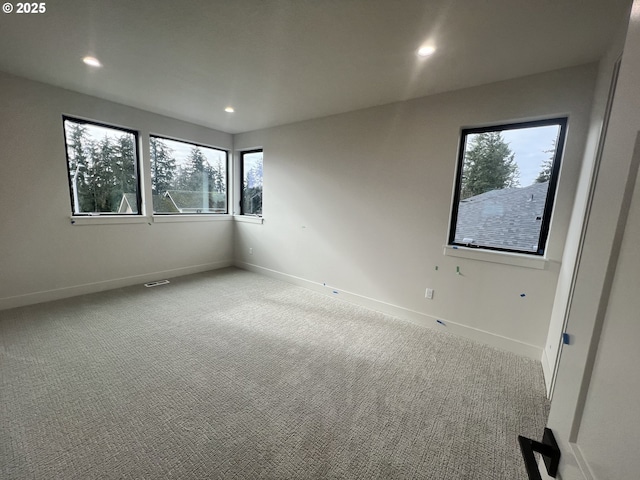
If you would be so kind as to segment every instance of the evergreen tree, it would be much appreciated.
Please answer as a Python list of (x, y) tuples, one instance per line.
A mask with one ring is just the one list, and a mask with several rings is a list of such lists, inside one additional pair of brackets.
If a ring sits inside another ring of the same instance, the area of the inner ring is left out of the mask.
[(461, 198), (463, 199), (494, 190), (519, 186), (519, 171), (512, 152), (502, 136), (502, 132), (487, 132), (474, 135), (465, 154), (462, 183)]
[(137, 181), (136, 162), (134, 150), (134, 136), (125, 134), (117, 138), (114, 148), (114, 152), (113, 163), (116, 189), (123, 193), (135, 193), (137, 186)]
[(173, 155), (173, 150), (160, 139), (151, 136), (150, 141), (150, 153), (152, 173), (152, 188), (153, 194), (161, 194), (167, 191), (175, 188), (174, 181), (176, 177), (176, 161)]
[(244, 184), (245, 188), (253, 188), (262, 187), (263, 171), (263, 166), (261, 162), (256, 162), (245, 174)]
[(209, 186), (208, 163), (202, 151), (198, 146), (193, 146), (188, 157), (181, 181), (182, 185), (181, 189), (185, 190), (194, 191), (210, 190)]
[[(134, 135), (123, 133), (114, 141), (112, 163), (113, 177), (111, 195), (111, 203), (112, 211), (117, 211), (124, 194), (134, 194), (137, 190), (137, 182), (136, 161), (134, 147)], [(137, 206), (131, 205), (135, 208)]]
[(190, 176), (189, 172), (184, 166), (180, 165), (175, 172), (175, 176), (173, 186), (175, 190), (191, 190)]
[(86, 126), (68, 121), (65, 124), (67, 136), (67, 147), (69, 166), (68, 164), (72, 192), (74, 213), (80, 213), (89, 211), (89, 206), (86, 201), (87, 193), (87, 178), (91, 156), (91, 150), (87, 148), (88, 143)]
[(538, 176), (535, 180), (535, 183), (541, 183), (549, 181), (551, 177), (553, 162), (555, 156), (556, 146), (556, 141), (554, 139), (552, 149), (544, 151), (544, 153), (552, 154), (549, 158), (543, 162), (541, 166), (541, 170)]
[(92, 160), (89, 170), (89, 179), (87, 191), (90, 204), (90, 209), (87, 211), (100, 212), (109, 212), (116, 211), (118, 205), (113, 204), (112, 192), (116, 183), (115, 172), (115, 162), (114, 155), (115, 147), (107, 135), (97, 143), (92, 156)]
[(210, 190), (211, 192), (226, 193), (226, 174), (224, 166), (222, 161), (219, 157), (217, 161), (215, 167), (209, 167), (208, 170)]
[(243, 213), (260, 215), (262, 211), (263, 167), (262, 162), (257, 162), (247, 171), (245, 173), (243, 181)]

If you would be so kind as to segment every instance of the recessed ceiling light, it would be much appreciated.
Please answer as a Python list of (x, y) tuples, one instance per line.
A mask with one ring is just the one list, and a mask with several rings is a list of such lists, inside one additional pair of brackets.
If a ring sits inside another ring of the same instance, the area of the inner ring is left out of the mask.
[(436, 51), (435, 47), (431, 46), (423, 46), (425, 47), (421, 47), (418, 51), (417, 54), (422, 57), (426, 57), (431, 55)]
[(229, 106), (225, 108), (225, 112), (230, 113), (234, 113), (235, 111), (233, 107)]
[(83, 62), (88, 65), (94, 67), (101, 67), (102, 65), (100, 61), (96, 58), (91, 56), (87, 56), (83, 58)]

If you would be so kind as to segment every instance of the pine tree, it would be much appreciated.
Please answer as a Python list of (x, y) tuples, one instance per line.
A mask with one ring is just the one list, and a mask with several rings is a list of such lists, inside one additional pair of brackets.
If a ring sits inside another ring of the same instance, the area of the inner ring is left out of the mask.
[(109, 138), (106, 134), (96, 145), (89, 170), (89, 180), (88, 191), (91, 207), (89, 211), (98, 212), (111, 212), (117, 210), (118, 204), (114, 205), (112, 193), (116, 184), (114, 151), (115, 147)]
[(180, 165), (175, 172), (175, 176), (173, 184), (173, 189), (178, 190), (190, 190), (191, 186), (190, 181), (190, 175), (188, 171), (184, 166)]
[(262, 200), (263, 178), (263, 166), (262, 162), (257, 162), (245, 173), (243, 181), (243, 207), (244, 213), (260, 215), (262, 212)]
[(552, 154), (549, 158), (543, 162), (541, 166), (541, 170), (535, 180), (535, 183), (541, 183), (549, 181), (551, 177), (553, 162), (555, 156), (556, 146), (556, 141), (554, 139), (552, 148), (543, 152), (545, 153)]
[(173, 150), (159, 138), (150, 137), (150, 152), (152, 175), (152, 193), (157, 195), (162, 194), (168, 190), (175, 189), (174, 181), (176, 177), (176, 160), (173, 155)]
[(494, 190), (519, 186), (519, 170), (517, 164), (514, 160), (515, 156), (503, 138), (501, 132), (487, 132), (474, 135), (470, 142), (470, 147), (466, 150), (464, 162), (461, 195), (463, 199)]
[(220, 193), (226, 193), (226, 176), (225, 171), (222, 160), (218, 158), (216, 165), (208, 168), (210, 191)]
[(207, 173), (208, 162), (202, 151), (198, 146), (193, 146), (187, 160), (186, 166), (183, 173), (182, 185), (182, 189), (193, 191), (209, 191), (209, 177)]
[(257, 162), (245, 173), (244, 188), (253, 188), (262, 187), (263, 171), (263, 166), (261, 162)]
[(90, 208), (86, 200), (87, 194), (87, 177), (89, 173), (89, 168), (91, 156), (91, 151), (87, 146), (89, 142), (87, 138), (87, 130), (84, 125), (66, 121), (65, 124), (67, 136), (66, 135), (67, 142), (68, 164), (73, 200), (73, 204), (74, 214), (90, 211)]
[[(135, 194), (138, 188), (137, 181), (136, 160), (134, 146), (134, 136), (127, 133), (123, 133), (115, 140), (113, 148), (112, 156), (113, 181), (111, 193), (111, 203), (112, 211), (116, 211), (119, 206), (124, 194)], [(136, 205), (131, 205), (137, 214)]]

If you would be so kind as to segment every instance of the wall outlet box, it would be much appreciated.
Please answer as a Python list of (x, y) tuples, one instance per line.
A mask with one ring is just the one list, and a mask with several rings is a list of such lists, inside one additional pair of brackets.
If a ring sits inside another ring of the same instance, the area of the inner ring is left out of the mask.
[(433, 289), (429, 288), (427, 288), (425, 294), (425, 298), (429, 299), (433, 299), (434, 291)]

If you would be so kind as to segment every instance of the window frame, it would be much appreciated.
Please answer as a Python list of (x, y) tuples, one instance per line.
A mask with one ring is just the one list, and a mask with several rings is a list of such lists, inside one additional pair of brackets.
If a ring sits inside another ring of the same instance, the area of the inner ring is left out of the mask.
[[(138, 131), (128, 128), (109, 124), (102, 122), (76, 117), (69, 115), (63, 114), (63, 133), (65, 152), (67, 176), (69, 189), (71, 208), (71, 216), (77, 218), (97, 217), (110, 218), (117, 216), (122, 217), (143, 217), (144, 213), (142, 210), (143, 203), (142, 198), (142, 178), (140, 143), (140, 135)], [(66, 121), (73, 122), (79, 124), (90, 125), (120, 131), (134, 135), (135, 176), (136, 174), (136, 201), (137, 213), (105, 212), (80, 212), (76, 213), (75, 209), (74, 194), (74, 190), (72, 182), (72, 174), (70, 170), (70, 165), (67, 138)]]
[[(229, 166), (229, 158), (230, 152), (226, 149), (209, 145), (202, 144), (195, 142), (166, 136), (152, 133), (149, 133), (148, 137), (149, 141), (149, 149), (151, 148), (151, 139), (154, 138), (176, 142), (198, 147), (217, 150), (225, 153), (225, 195), (226, 199), (224, 212), (155, 212), (152, 204), (150, 212), (154, 217), (159, 216), (165, 218), (184, 216), (216, 216), (229, 215), (229, 201), (230, 197), (229, 190), (229, 181), (230, 177)], [(153, 196), (153, 160), (151, 157), (151, 150), (149, 150), (149, 164), (150, 171), (149, 180), (150, 178), (149, 190)]]
[[(552, 215), (554, 207), (559, 175), (565, 146), (568, 121), (568, 116), (560, 116), (551, 118), (491, 125), (479, 127), (461, 128), (457, 160), (451, 216), (449, 227), (448, 246), (453, 248), (464, 247), (485, 251), (491, 251), (499, 253), (518, 254), (540, 257), (544, 257), (546, 251)], [(479, 245), (470, 245), (454, 241), (456, 232), (462, 185), (462, 179), (468, 135), (492, 132), (502, 132), (508, 130), (515, 130), (538, 127), (554, 125), (559, 126), (559, 130), (544, 207), (540, 232), (538, 239), (538, 247), (535, 252), (509, 248)]]
[[(245, 212), (244, 203), (244, 176), (245, 172), (244, 157), (247, 154), (251, 154), (261, 152), (263, 155), (263, 169), (264, 167), (264, 148), (256, 148), (248, 150), (243, 150), (239, 152), (240, 156), (240, 178), (239, 176), (240, 184), (240, 195), (239, 197), (240, 215), (248, 217), (262, 218), (264, 214), (253, 214)], [(263, 195), (264, 193), (264, 186), (263, 188)], [(261, 213), (262, 211), (262, 205), (261, 206)], [(262, 203), (263, 199), (262, 197), (261, 202)]]

